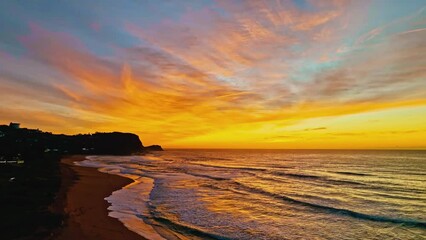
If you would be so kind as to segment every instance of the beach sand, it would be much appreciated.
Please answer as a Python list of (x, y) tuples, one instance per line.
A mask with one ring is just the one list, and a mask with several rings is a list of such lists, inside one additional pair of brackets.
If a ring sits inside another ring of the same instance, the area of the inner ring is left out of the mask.
[(93, 168), (76, 166), (72, 162), (84, 160), (84, 156), (72, 156), (61, 159), (61, 172), (62, 180), (61, 189), (55, 202), (51, 207), (51, 211), (65, 213), (65, 220), (62, 228), (55, 232), (50, 239), (66, 240), (85, 239), (109, 239), (113, 240), (120, 239), (126, 239), (130, 240), (137, 239), (144, 239), (143, 237), (129, 230), (117, 219), (108, 216), (108, 203), (104, 198), (110, 196), (112, 192), (117, 190), (131, 183), (131, 179), (109, 174), (99, 172), (97, 169)]

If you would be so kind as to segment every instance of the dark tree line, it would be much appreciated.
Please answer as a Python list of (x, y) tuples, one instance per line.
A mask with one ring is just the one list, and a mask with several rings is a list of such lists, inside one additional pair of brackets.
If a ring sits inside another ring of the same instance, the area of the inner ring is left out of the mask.
[(126, 155), (143, 152), (145, 150), (162, 150), (160, 146), (156, 145), (145, 148), (137, 135), (130, 133), (113, 132), (109, 133), (80, 134), (76, 135), (53, 134), (48, 132), (43, 132), (39, 130), (29, 129), (17, 129), (4, 125), (0, 126), (0, 155), (7, 159), (19, 157), (26, 160), (30, 160), (34, 158), (40, 157), (47, 153), (70, 154), (82, 154), (103, 155), (107, 154), (114, 155)]

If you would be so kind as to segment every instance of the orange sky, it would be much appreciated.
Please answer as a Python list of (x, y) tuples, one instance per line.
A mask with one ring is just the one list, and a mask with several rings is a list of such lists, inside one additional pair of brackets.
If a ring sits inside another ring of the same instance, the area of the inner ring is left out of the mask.
[(33, 8), (11, 3), (0, 6), (2, 18), (8, 17), (6, 12), (8, 8), (18, 10), (17, 18), (9, 16), (7, 32), (0, 35), (0, 121), (6, 124), (11, 121), (21, 122), (24, 127), (41, 129), (58, 133), (84, 133), (100, 131), (123, 131), (137, 133), (145, 145), (160, 144), (166, 148), (381, 148), (426, 149), (426, 140), (426, 17), (425, 3), (413, 1), (409, 4), (387, 6), (386, 1), (242, 1), (208, 1), (201, 3), (186, 2), (185, 8), (172, 0), (173, 7), (163, 3), (152, 6), (147, 3), (127, 12), (104, 6), (92, 6), (82, 11), (79, 21), (74, 18), (80, 8), (73, 6), (54, 5), (60, 14), (44, 15)]

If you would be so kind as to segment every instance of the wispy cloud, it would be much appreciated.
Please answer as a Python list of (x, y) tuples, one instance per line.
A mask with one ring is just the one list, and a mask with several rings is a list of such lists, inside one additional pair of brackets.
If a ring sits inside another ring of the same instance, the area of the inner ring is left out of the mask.
[[(373, 27), (364, 25), (364, 11), (370, 4), (353, 1), (308, 1), (303, 8), (293, 1), (219, 1), (206, 4), (196, 4), (192, 7), (180, 8), (178, 12), (167, 12), (159, 17), (149, 13), (144, 18), (137, 15), (117, 16), (108, 8), (107, 14), (96, 19), (88, 18), (83, 32), (70, 27), (71, 23), (65, 24), (66, 28), (43, 22), (41, 16), (25, 23), (27, 30), (17, 36), (15, 49), (19, 49), (19, 54), (5, 50), (0, 46), (0, 78), (3, 95), (0, 100), (10, 106), (15, 105), (39, 116), (34, 121), (61, 131), (66, 122), (71, 122), (83, 129), (135, 131), (151, 142), (164, 142), (173, 146), (178, 138), (181, 144), (202, 139), (219, 138), (246, 132), (246, 141), (276, 138), (272, 133), (288, 126), (302, 123), (307, 119), (338, 116), (405, 106), (426, 105), (425, 67), (426, 33), (422, 20), (425, 10), (417, 10)], [(3, 116), (0, 120), (13, 119), (31, 122), (28, 118), (19, 117), (18, 110), (8, 107), (2, 109)], [(307, 134), (331, 131), (328, 127), (301, 127), (300, 134)], [(149, 9), (170, 9), (160, 5)], [(101, 41), (105, 35), (109, 41)], [(56, 120), (62, 124), (53, 124)]]

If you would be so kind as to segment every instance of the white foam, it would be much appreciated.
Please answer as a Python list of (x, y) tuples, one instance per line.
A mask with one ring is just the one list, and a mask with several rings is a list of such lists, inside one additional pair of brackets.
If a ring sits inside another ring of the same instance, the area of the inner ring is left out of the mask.
[(76, 165), (96, 168), (101, 172), (117, 175), (131, 179), (135, 182), (129, 184), (121, 189), (114, 192), (108, 197), (104, 199), (111, 204), (108, 208), (110, 217), (116, 218), (120, 221), (130, 230), (148, 239), (158, 240), (159, 239), (164, 239), (161, 235), (157, 233), (151, 225), (145, 223), (143, 219), (149, 219), (149, 211), (147, 207), (147, 204), (149, 200), (149, 195), (154, 185), (154, 179), (131, 174), (126, 172), (124, 168), (118, 165), (107, 165), (108, 160), (119, 160), (118, 157), (106, 157), (101, 159), (95, 156), (88, 156), (85, 161), (75, 162)]

